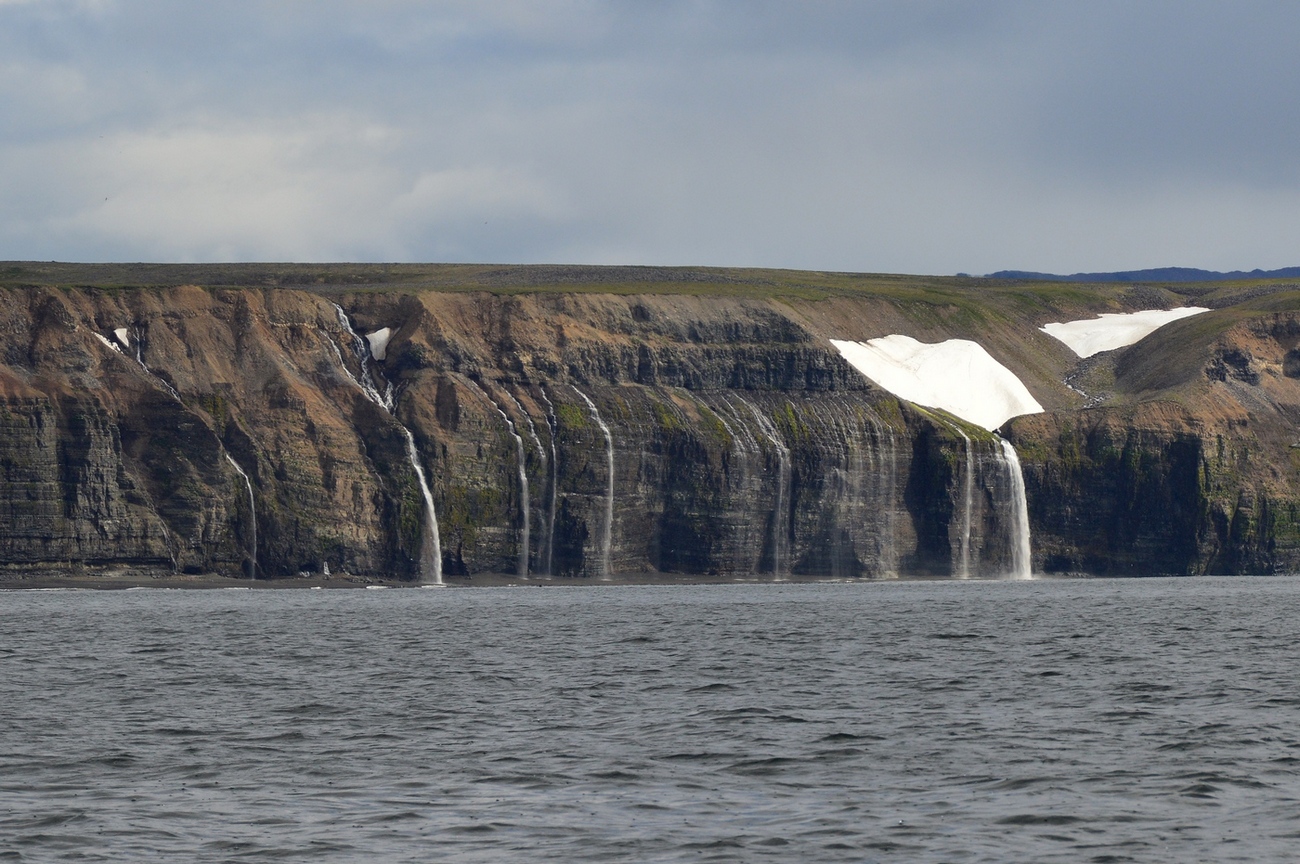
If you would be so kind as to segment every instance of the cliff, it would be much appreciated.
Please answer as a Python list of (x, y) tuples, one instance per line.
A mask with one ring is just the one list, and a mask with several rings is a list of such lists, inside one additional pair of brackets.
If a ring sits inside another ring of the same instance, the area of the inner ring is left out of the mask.
[[(828, 341), (904, 333), (923, 340), (973, 338), (1021, 378), (1048, 412), (1012, 420), (1000, 431), (1020, 452), (1036, 571), (1134, 574), (1279, 571), (1299, 568), (1300, 293), (1281, 283), (1232, 283), (1179, 286), (1065, 285), (984, 280), (673, 268), (0, 265), (0, 556), (14, 578), (41, 567), (225, 574), (275, 579), (325, 571), (412, 580), (496, 574), (617, 579), (631, 573), (775, 577), (992, 576), (1009, 571), (1015, 554), (1014, 477), (996, 436), (951, 416), (911, 405), (881, 391), (841, 360)], [(1099, 312), (1175, 306), (1192, 299), (1215, 311), (1170, 325), (1131, 347), (1082, 361), (1037, 327)], [(355, 337), (390, 327), (384, 359), (370, 359)], [(427, 517), (424, 489), (435, 504), (437, 554)]]

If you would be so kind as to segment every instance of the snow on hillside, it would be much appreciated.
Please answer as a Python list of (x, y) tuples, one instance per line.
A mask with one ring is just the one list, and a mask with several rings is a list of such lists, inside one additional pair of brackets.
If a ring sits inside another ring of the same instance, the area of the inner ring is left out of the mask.
[(944, 410), (992, 432), (1013, 416), (1043, 412), (1042, 408), (1015, 374), (999, 363), (977, 342), (955, 339), (929, 344), (901, 335), (892, 335), (864, 342), (830, 340), (844, 358), (867, 377), (896, 396), (920, 405)]
[(1133, 344), (1168, 323), (1210, 310), (1203, 307), (1181, 307), (1169, 310), (1152, 310), (1129, 313), (1103, 313), (1098, 318), (1059, 323), (1049, 323), (1039, 329), (1063, 342), (1082, 358)]

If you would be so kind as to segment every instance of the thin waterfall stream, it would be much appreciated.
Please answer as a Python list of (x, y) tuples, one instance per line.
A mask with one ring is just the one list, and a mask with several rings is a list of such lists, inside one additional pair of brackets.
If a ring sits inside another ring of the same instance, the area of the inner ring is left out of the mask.
[(897, 441), (892, 425), (888, 429), (889, 451), (889, 468), (887, 476), (886, 502), (888, 543), (887, 548), (889, 566), (886, 572), (896, 576), (898, 571), (897, 530), (898, 513), (897, 500), (898, 470), (898, 454)]
[(605, 498), (605, 508), (601, 555), (603, 579), (610, 576), (614, 499), (614, 464), (612, 435), (609, 428), (603, 420), (594, 402), (585, 394), (573, 386), (574, 391), (583, 399), (606, 439), (607, 469), (607, 490)]
[(550, 440), (551, 462), (551, 474), (549, 504), (548, 529), (545, 564), (546, 575), (553, 575), (554, 534), (556, 521), (558, 496), (558, 470), (559, 464), (556, 437), (558, 433), (558, 422), (553, 405), (546, 392), (544, 386), (539, 385), (539, 390), (547, 409), (547, 420)]
[(790, 519), (788, 498), (791, 481), (790, 453), (773, 424), (754, 404), (737, 394), (736, 398), (749, 408), (757, 424), (778, 453), (778, 478), (773, 525), (772, 545), (773, 549), (773, 577), (782, 580), (789, 572)]
[(527, 577), (530, 546), (530, 507), (529, 484), (526, 471), (526, 453), (523, 441), (514, 422), (499, 403), (487, 392), (485, 388), (472, 379), (467, 378), (470, 382), (494, 408), (503, 420), (515, 444), (517, 459), (517, 477), (519, 485), (520, 499), (521, 531), (518, 554), (517, 575), (522, 578)]
[(335, 310), (339, 322), (352, 338), (354, 353), (357, 357), (362, 372), (360, 380), (350, 370), (335, 346), (342, 368), (348, 377), (363, 393), (371, 401), (385, 411), (401, 430), (405, 438), (408, 459), (418, 480), (425, 511), (424, 540), (421, 545), (421, 576), (432, 574), (431, 584), (443, 585), (441, 545), (434, 501), (412, 432), (395, 417), (393, 391), (390, 382), (382, 396), (379, 392), (369, 368), (370, 350), (369, 342), (353, 328), (344, 310), (338, 304), (331, 304)]
[(142, 353), (142, 340), (139, 329), (135, 329), (131, 334), (131, 341), (133, 342), (135, 359), (142, 369), (165, 389), (178, 402), (184, 403), (179, 394), (172, 385), (156, 373), (145, 363)]
[[(542, 467), (542, 474), (549, 477), (549, 464), (546, 452), (543, 448), (534, 423), (533, 419), (516, 396), (507, 389), (506, 394), (511, 400), (519, 413), (524, 419)], [(537, 557), (539, 562), (547, 561), (540, 544)], [(547, 564), (544, 575), (551, 575)], [(543, 522), (545, 518), (539, 505), (539, 514), (543, 514)], [(549, 526), (547, 526), (547, 534), (550, 534)]]
[(965, 579), (970, 578), (970, 542), (971, 538), (974, 473), (973, 448), (971, 438), (959, 427), (954, 424), (952, 428), (960, 435), (964, 443), (965, 459), (963, 486), (964, 503), (961, 528), (959, 555), (960, 564), (959, 577)]
[[(741, 495), (747, 495), (751, 482), (757, 482), (761, 488), (761, 477), (754, 477), (751, 461), (761, 458), (761, 449), (757, 439), (750, 431), (749, 425), (728, 396), (724, 394), (720, 400), (720, 408), (726, 408), (718, 411), (719, 420), (723, 420), (724, 414), (729, 414), (736, 425), (733, 440), (740, 457), (740, 481)], [(752, 536), (754, 519), (746, 520), (745, 542), (751, 550), (749, 572), (758, 574), (761, 564), (763, 545), (762, 540)]]
[[(142, 351), (143, 343), (142, 330), (138, 327), (116, 329), (114, 333), (116, 340), (124, 347), (132, 348), (135, 361), (148, 377), (163, 388), (182, 407), (187, 407), (177, 390), (167, 381), (159, 375), (144, 361)], [(218, 438), (217, 443), (224, 457), (243, 480), (248, 494), (250, 513), (250, 548), (248, 552), (250, 563), (249, 577), (256, 580), (258, 565), (257, 520), (255, 494), (251, 479)], [(176, 555), (171, 548), (171, 536), (164, 521), (162, 527), (174, 571), (177, 564)], [(99, 340), (120, 354), (125, 354), (119, 346), (97, 333)]]
[(964, 500), (961, 555), (962, 559), (962, 578), (970, 578), (970, 548), (972, 521), (973, 492), (975, 467), (972, 441), (963, 431), (962, 436), (964, 441), (966, 458), (964, 482)]
[[(894, 538), (895, 524), (894, 499), (893, 492), (896, 481), (896, 464), (892, 431), (886, 439), (884, 423), (872, 409), (864, 414), (864, 418), (870, 426), (874, 446), (873, 457), (875, 486), (874, 493), (874, 506), (882, 516), (878, 544), (880, 569), (883, 574), (896, 575), (896, 555)], [(886, 440), (888, 440), (888, 453), (886, 449)]]
[(251, 547), (249, 552), (250, 558), (250, 578), (257, 579), (257, 530), (256, 509), (254, 492), (250, 477), (226, 450), (224, 454), (225, 458), (243, 480), (247, 490), (251, 515)]

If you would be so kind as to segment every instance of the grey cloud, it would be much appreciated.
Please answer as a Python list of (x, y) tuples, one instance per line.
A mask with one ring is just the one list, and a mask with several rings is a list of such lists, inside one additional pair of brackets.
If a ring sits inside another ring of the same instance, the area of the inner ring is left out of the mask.
[(1287, 108), (1299, 82), (1292, 52), (1300, 15), (1282, 3), (1047, 4), (1023, 2), (556, 2), (313, 2), (189, 4), (33, 0), (0, 9), (0, 257), (198, 260), (256, 258), (704, 263), (924, 272), (1015, 268), (1068, 271), (1174, 264), (1226, 268), (1291, 265), (1300, 195), (1288, 146), (1300, 121)]

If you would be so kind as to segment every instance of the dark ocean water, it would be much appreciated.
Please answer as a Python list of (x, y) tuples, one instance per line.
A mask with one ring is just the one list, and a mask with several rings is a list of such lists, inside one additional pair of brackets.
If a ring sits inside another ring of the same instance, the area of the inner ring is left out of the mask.
[(1294, 861), (1300, 854), (1300, 579), (1163, 580), (334, 591), (0, 592), (0, 861), (1062, 861)]

